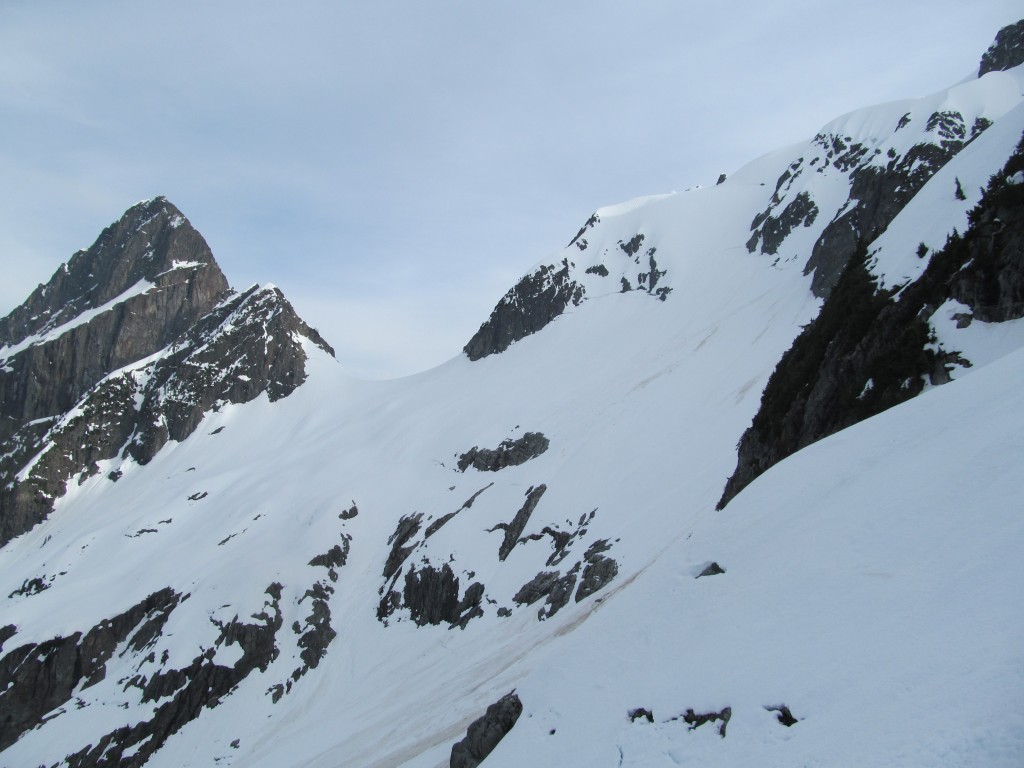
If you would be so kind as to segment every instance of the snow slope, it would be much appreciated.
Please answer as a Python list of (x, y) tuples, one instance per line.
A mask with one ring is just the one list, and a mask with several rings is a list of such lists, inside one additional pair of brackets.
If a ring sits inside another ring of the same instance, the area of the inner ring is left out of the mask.
[[(757, 480), (721, 513), (704, 513), (681, 528), (685, 533), (623, 593), (613, 594), (578, 630), (550, 645), (545, 660), (518, 685), (523, 702), (536, 702), (488, 760), (488, 765), (642, 765), (1017, 766), (1024, 752), (1024, 648), (1020, 641), (1024, 626), (1019, 597), (1024, 586), (1024, 567), (1018, 555), (1024, 531), (1016, 485), (1024, 470), (1024, 352), (1019, 351), (982, 370), (824, 440), (788, 458)], [(716, 712), (727, 705), (733, 709), (724, 740), (709, 723), (692, 731), (675, 718), (688, 708)], [(766, 707), (786, 704), (799, 722), (784, 728)], [(651, 708), (655, 723), (627, 721), (627, 709)], [(694, 580), (708, 559), (718, 562), (727, 573)]]
[[(418, 376), (387, 382), (355, 381), (325, 350), (303, 339), (308, 380), (286, 398), (221, 406), (181, 443), (170, 442), (145, 466), (119, 457), (68, 491), (48, 519), (0, 550), (0, 624), (17, 626), (3, 650), (84, 632), (167, 588), (177, 597), (155, 634), (121, 641), (100, 679), (92, 680), (0, 755), (2, 766), (55, 765), (86, 747), (125, 765), (146, 746), (104, 737), (151, 719), (181, 683), (168, 672), (203, 663), (237, 669), (249, 652), (226, 628), (239, 623), (273, 634), (276, 651), (211, 707), (170, 735), (147, 766), (446, 766), (452, 745), (490, 704), (515, 688), (525, 711), (486, 765), (968, 765), (1017, 766), (1024, 754), (1024, 616), (1017, 598), (1024, 586), (1016, 480), (1024, 474), (1024, 354), (1017, 325), (1004, 324), (999, 342), (984, 342), (984, 361), (952, 383), (803, 450), (762, 475), (719, 514), (714, 507), (774, 365), (820, 306), (800, 265), (824, 226), (850, 206), (848, 172), (793, 174), (818, 139), (759, 159), (718, 186), (603, 208), (577, 243), (553, 255), (585, 289), (586, 301), (571, 305), (541, 330), (473, 363), (463, 355)], [(925, 218), (941, 208), (928, 237), (967, 209), (950, 191), (949, 175), (975, 186), (1008, 154), (1023, 130), (1019, 69), (963, 84), (932, 99), (853, 112), (822, 132), (883, 149), (903, 114), (913, 113), (899, 140), (916, 146), (931, 110), (951, 104), (994, 123), (917, 193), (929, 206), (905, 209), (879, 243), (874, 267), (883, 280), (907, 280), (904, 255), (916, 248)], [(467, 600), (478, 583), (478, 611), (462, 628), (424, 621), (401, 588), (447, 568), (457, 581), (456, 598)], [(820, 212), (814, 223), (793, 228), (774, 256), (747, 248), (753, 217), (796, 197), (811, 192)], [(458, 468), (461, 454), (540, 431), (548, 450), (497, 472)], [(565, 580), (566, 602), (516, 600), (544, 572)], [(614, 560), (614, 576), (592, 593), (580, 589), (600, 558)], [(637, 271), (660, 270), (668, 295), (638, 290)], [(680, 716), (726, 712), (730, 718), (689, 729)], [(506, 533), (531, 502), (532, 512), (501, 558)], [(776, 719), (784, 705), (798, 721), (787, 728)], [(629, 719), (636, 708), (650, 709), (653, 722)], [(726, 572), (696, 578), (713, 561)], [(636, 260), (655, 247), (657, 265)], [(643, 233), (643, 250), (623, 248)]]

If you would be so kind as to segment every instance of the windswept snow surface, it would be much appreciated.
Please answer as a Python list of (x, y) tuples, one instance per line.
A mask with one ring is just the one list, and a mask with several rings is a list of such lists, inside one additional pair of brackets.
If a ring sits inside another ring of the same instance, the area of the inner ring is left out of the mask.
[[(1024, 472), (1024, 352), (1018, 351), (980, 371), (817, 443), (780, 463), (753, 483), (722, 512), (697, 515), (683, 526), (684, 533), (627, 589), (612, 596), (577, 631), (551, 644), (544, 659), (517, 687), (523, 702), (536, 702), (488, 760), (488, 766), (538, 765), (709, 766), (782, 765), (875, 766), (1019, 766), (1024, 752), (1024, 609), (1024, 564), (1019, 555), (1024, 538), (1018, 483)], [(674, 718), (690, 707), (701, 713), (728, 707), (733, 711), (724, 740), (710, 723), (692, 731)], [(765, 707), (786, 704), (799, 721), (787, 729)], [(629, 722), (625, 712), (638, 706), (653, 710), (655, 723)], [(726, 574), (694, 580), (708, 559), (720, 563)]]

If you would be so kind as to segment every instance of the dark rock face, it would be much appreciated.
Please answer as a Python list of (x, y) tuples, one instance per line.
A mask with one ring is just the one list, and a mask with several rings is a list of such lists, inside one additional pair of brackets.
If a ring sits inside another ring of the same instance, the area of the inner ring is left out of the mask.
[[(458, 628), (464, 629), (472, 619), (483, 615), (483, 601), (486, 587), (480, 582), (473, 582), (462, 594), (459, 578), (447, 562), (438, 568), (428, 564), (417, 567), (410, 567), (406, 572), (402, 592), (391, 588), (382, 597), (377, 608), (377, 618), (386, 625), (394, 612), (403, 608), (407, 609), (411, 618), (419, 626), (448, 624), (450, 629)], [(398, 580), (399, 572), (392, 581), (392, 588)]]
[(717, 562), (712, 562), (701, 571), (695, 578), (699, 578), (722, 574), (726, 572)]
[[(593, 228), (596, 224), (600, 223), (600, 219), (597, 213), (593, 213), (588, 219), (567, 246), (571, 246), (575, 244), (579, 245), (581, 240), (588, 229)], [(585, 250), (587, 246), (584, 238), (580, 250)]]
[(859, 201), (857, 205), (843, 209), (826, 227), (815, 244), (804, 270), (805, 275), (813, 273), (811, 289), (817, 297), (826, 297), (833, 288), (846, 265), (855, 254), (859, 243), (869, 243), (882, 233), (896, 216), (933, 175), (969, 142), (963, 117), (957, 112), (933, 113), (925, 129), (934, 135), (933, 141), (916, 144), (902, 156), (891, 153), (885, 166), (862, 164), (851, 173), (852, 184), (849, 199)]
[[(226, 403), (245, 403), (266, 392), (272, 401), (288, 395), (305, 380), (303, 338), (333, 354), (329, 346), (300, 319), (277, 288), (253, 289), (232, 295), (174, 339), (159, 358), (142, 368), (124, 370), (108, 376), (87, 390), (75, 404), (74, 415), (51, 424), (25, 426), (0, 445), (0, 480), (0, 545), (24, 532), (50, 514), (54, 500), (64, 494), (67, 482), (77, 475), (82, 480), (98, 471), (97, 461), (123, 456), (145, 464), (170, 440), (181, 441), (193, 433), (206, 413)], [(22, 481), (13, 480), (30, 459), (39, 456)]]
[(720, 712), (697, 713), (691, 708), (687, 710), (680, 718), (689, 725), (691, 731), (707, 723), (721, 722), (718, 728), (719, 735), (723, 738), (726, 736), (726, 729), (732, 713), (731, 707), (725, 707)]
[[(614, 559), (603, 554), (611, 549), (611, 545), (605, 538), (592, 542), (583, 556), (563, 576), (561, 570), (542, 571), (521, 587), (512, 600), (518, 605), (531, 605), (544, 598), (545, 603), (538, 612), (538, 619), (543, 620), (551, 617), (568, 604), (575, 590), (575, 602), (580, 602), (607, 586), (618, 575), (618, 564)], [(554, 551), (546, 562), (547, 566), (557, 565), (567, 557), (574, 542), (584, 535), (597, 510), (582, 515), (574, 531), (557, 531), (546, 525), (541, 533), (518, 538), (520, 544), (550, 536)]]
[(571, 306), (577, 306), (583, 301), (585, 288), (571, 278), (569, 261), (564, 259), (559, 269), (554, 265), (543, 265), (535, 272), (521, 279), (499, 302), (487, 320), (465, 346), (464, 353), (473, 361), (504, 351), (513, 343), (540, 330)]
[(480, 495), (494, 485), (493, 481), (475, 493), (457, 510), (451, 513), (444, 515), (431, 523), (426, 529), (424, 533), (424, 540), (428, 539), (444, 526), (448, 522), (465, 509), (469, 509)]
[[(119, 221), (106, 228), (90, 249), (78, 252), (22, 304), (0, 321), (0, 354), (7, 361), (0, 365), (0, 442), (5, 441), (26, 422), (63, 413), (75, 404), (83, 393), (112, 371), (159, 351), (212, 310), (229, 288), (204, 239), (169, 201), (157, 198), (129, 209)], [(61, 333), (46, 334), (77, 320), (81, 323)], [(142, 280), (152, 285), (149, 291), (132, 293)], [(98, 311), (122, 295), (126, 298), (103, 311)], [(29, 346), (17, 346), (33, 337), (41, 337)]]
[(411, 616), (418, 626), (446, 624), (464, 629), (470, 620), (484, 614), (481, 605), (485, 586), (478, 582), (471, 583), (461, 600), (459, 579), (446, 563), (439, 569), (429, 566), (409, 570), (406, 574), (405, 584), (402, 597), (404, 606), (409, 609)]
[[(779, 178), (769, 206), (752, 221), (747, 250), (772, 255), (777, 254), (784, 240), (797, 228), (811, 226), (817, 219), (820, 212), (817, 205), (806, 191), (792, 192), (793, 184), (805, 173), (838, 172), (849, 176), (851, 187), (847, 203), (825, 227), (815, 243), (804, 269), (805, 274), (813, 274), (811, 288), (816, 296), (826, 298), (861, 243), (869, 243), (884, 231), (896, 216), (930, 178), (967, 144), (988, 127), (989, 123), (980, 119), (968, 128), (960, 112), (946, 111), (932, 114), (924, 127), (925, 138), (901, 155), (890, 149), (886, 157), (849, 137), (823, 132), (811, 142), (818, 155), (808, 161), (801, 158), (791, 164)], [(905, 129), (912, 122), (908, 112), (894, 127), (894, 132)]]
[(728, 481), (718, 506), (720, 510), (751, 481), (780, 460), (811, 443), (917, 395), (927, 380), (936, 385), (949, 381), (949, 364), (970, 365), (956, 353), (934, 349), (928, 318), (949, 297), (971, 307), (972, 316), (992, 323), (1024, 317), (1024, 184), (1012, 183), (1013, 176), (1024, 169), (1024, 140), (1001, 173), (994, 176), (977, 207), (970, 214), (967, 234), (951, 237), (943, 249), (933, 254), (923, 274), (899, 293), (879, 292), (868, 271), (864, 251), (848, 264), (817, 318), (801, 333), (779, 363), (767, 384), (758, 413), (739, 443), (737, 468)]
[(300, 603), (310, 597), (311, 613), (305, 620), (306, 631), (302, 633), (298, 640), (303, 667), (293, 672), (293, 679), (297, 679), (308, 670), (317, 667), (320, 661), (326, 654), (328, 645), (337, 636), (330, 623), (331, 615), (329, 604), (330, 588), (320, 582), (316, 582), (304, 595)]
[(309, 565), (314, 566), (321, 566), (331, 568), (345, 566), (348, 552), (348, 546), (335, 545), (329, 551), (310, 560)]
[(422, 513), (414, 513), (413, 515), (403, 516), (400, 520), (394, 532), (387, 542), (391, 547), (383, 572), (384, 578), (391, 578), (396, 575), (400, 568), (415, 546), (406, 546), (409, 541), (417, 534), (420, 529), (422, 521)]
[(631, 723), (640, 720), (644, 720), (649, 723), (654, 723), (654, 718), (652, 710), (645, 708), (636, 708), (628, 711), (627, 715)]
[(563, 577), (560, 571), (547, 571), (539, 573), (529, 582), (521, 587), (512, 600), (518, 605), (531, 605), (542, 598), (546, 598), (545, 603), (538, 611), (538, 619), (543, 620), (551, 617), (568, 604), (576, 584), (581, 563), (577, 563)]
[(807, 192), (801, 192), (787, 204), (780, 214), (773, 215), (775, 206), (781, 205), (781, 200), (776, 201), (773, 197), (773, 205), (755, 219), (752, 225), (754, 232), (747, 244), (748, 251), (753, 252), (757, 249), (760, 241), (761, 252), (770, 255), (776, 254), (783, 240), (799, 226), (810, 227), (816, 220), (819, 210)]
[[(279, 654), (274, 640), (283, 623), (279, 604), (281, 585), (274, 583), (265, 592), (273, 599), (266, 604), (270, 609), (254, 616), (258, 623), (248, 624), (234, 620), (220, 626), (221, 631), (214, 647), (197, 656), (185, 669), (162, 670), (149, 679), (138, 676), (127, 684), (142, 689), (142, 702), (164, 702), (157, 706), (151, 719), (118, 728), (66, 758), (67, 765), (76, 768), (90, 768), (115, 765), (125, 768), (137, 768), (145, 764), (152, 755), (173, 734), (198, 717), (206, 707), (214, 707), (254, 670), (265, 671), (270, 663)], [(230, 667), (215, 663), (216, 646), (237, 644), (242, 650), (242, 657)], [(122, 753), (131, 749), (137, 750), (128, 756)]]
[(600, 554), (610, 548), (606, 540), (599, 540), (590, 546), (584, 557), (585, 564), (581, 577), (580, 584), (575, 596), (575, 601), (579, 602), (607, 586), (615, 577), (618, 573), (618, 566), (616, 560)]
[(770, 706), (766, 706), (765, 709), (770, 712), (775, 712), (777, 721), (785, 727), (791, 727), (799, 721), (785, 704)]
[(467, 730), (467, 736), (461, 741), (453, 745), (450, 761), (451, 768), (476, 768), (493, 750), (515, 724), (522, 712), (523, 705), (514, 691), (488, 707), (484, 715), (472, 723)]
[(314, 330), (305, 324), (277, 288), (253, 288), (232, 296), (196, 324), (172, 346), (172, 352), (154, 367), (139, 410), (137, 427), (128, 446), (128, 454), (141, 463), (147, 463), (168, 440), (182, 441), (194, 431), (205, 413), (224, 403), (246, 403), (266, 392), (271, 402), (285, 397), (305, 381), (305, 355), (300, 338), (305, 338), (333, 356), (333, 351)]
[(138, 627), (131, 644), (137, 650), (145, 646), (180, 600), (180, 596), (168, 588), (150, 596), (124, 613), (102, 622), (85, 633), (77, 632), (67, 637), (59, 637), (41, 643), (24, 645), (8, 652), (0, 661), (0, 752), (10, 746), (26, 731), (41, 724), (46, 714), (69, 700), (80, 683), (87, 687), (101, 681), (106, 675), (105, 665), (119, 645)]
[(170, 440), (183, 440), (195, 430), (205, 413), (227, 403), (244, 403), (266, 392), (272, 401), (287, 395), (305, 380), (303, 339), (333, 354), (324, 340), (303, 322), (276, 288), (256, 289), (233, 295), (203, 238), (168, 200), (158, 198), (132, 207), (87, 250), (78, 252), (0, 324), (0, 412), (0, 546), (45, 518), (72, 478), (84, 479), (98, 471), (98, 462), (122, 456), (145, 464)]
[(544, 484), (535, 487), (531, 487), (526, 494), (526, 501), (510, 523), (500, 523), (491, 530), (504, 529), (503, 541), (499, 547), (499, 560), (504, 561), (517, 544), (533, 512), (548, 487)]
[(0, 627), (0, 651), (2, 651), (5, 643), (17, 633), (17, 625), (5, 625)]
[(509, 466), (517, 466), (544, 453), (549, 448), (549, 440), (541, 432), (528, 432), (516, 440), (507, 439), (502, 441), (496, 449), (482, 449), (475, 446), (458, 458), (458, 469), (463, 472), (471, 466), (478, 471), (497, 471)]
[[(386, 625), (394, 611), (405, 608), (418, 626), (448, 624), (450, 628), (465, 628), (470, 620), (483, 615), (482, 604), (485, 588), (482, 583), (474, 582), (462, 594), (459, 578), (447, 562), (438, 569), (425, 560), (422, 566), (411, 565), (405, 572), (404, 584), (401, 590), (396, 589), (404, 566), (410, 555), (423, 541), (412, 541), (421, 530), (423, 517), (421, 513), (415, 513), (401, 518), (388, 543), (391, 547), (382, 575), (391, 580), (379, 591), (382, 596), (377, 608), (377, 618)], [(424, 531), (424, 541), (465, 508), (470, 508), (477, 497), (494, 484), (489, 484), (470, 497), (459, 510), (441, 517)]]
[(1003, 71), (1024, 63), (1024, 19), (1014, 24), (1009, 25), (998, 32), (994, 42), (982, 57), (978, 75), (980, 77), (992, 71)]

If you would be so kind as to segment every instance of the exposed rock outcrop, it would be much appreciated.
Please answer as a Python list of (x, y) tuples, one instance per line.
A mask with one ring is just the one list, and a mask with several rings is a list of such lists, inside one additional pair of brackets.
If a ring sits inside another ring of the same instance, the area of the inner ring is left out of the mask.
[(548, 487), (544, 484), (531, 488), (526, 493), (526, 500), (511, 522), (497, 524), (491, 531), (502, 529), (504, 533), (503, 539), (499, 549), (499, 560), (504, 561), (517, 544), (533, 512)]
[(786, 727), (791, 727), (799, 721), (785, 704), (779, 704), (765, 707), (767, 711), (776, 713), (776, 720), (782, 725)]
[(266, 392), (272, 401), (288, 395), (306, 379), (304, 340), (334, 354), (328, 345), (300, 319), (277, 288), (254, 288), (229, 297), (167, 346), (159, 356), (139, 366), (129, 366), (100, 380), (74, 404), (69, 413), (42, 427), (33, 423), (9, 437), (0, 456), (0, 545), (44, 519), (73, 477), (83, 480), (98, 471), (98, 461), (129, 457), (141, 464), (147, 463), (169, 440), (182, 441), (196, 429), (206, 413), (228, 403), (245, 403)]
[(590, 546), (584, 556), (584, 565), (579, 587), (575, 596), (575, 601), (579, 602), (607, 586), (615, 577), (618, 573), (618, 565), (615, 560), (602, 554), (611, 548), (606, 540), (597, 540)]
[(893, 125), (890, 137), (881, 136), (868, 140), (826, 131), (819, 134), (812, 141), (810, 154), (791, 163), (779, 178), (768, 206), (752, 220), (747, 250), (791, 259), (800, 253), (780, 253), (784, 243), (797, 228), (810, 227), (818, 221), (821, 211), (810, 193), (817, 188), (809, 184), (806, 178), (811, 174), (824, 174), (836, 183), (849, 183), (849, 191), (845, 203), (832, 213), (832, 218), (817, 235), (803, 273), (812, 275), (811, 288), (816, 296), (826, 298), (861, 243), (869, 243), (879, 236), (932, 176), (991, 124), (981, 116), (969, 125), (961, 113), (949, 110), (933, 112), (922, 125), (915, 124), (911, 130), (919, 131), (917, 141), (906, 149), (906, 140), (893, 138), (913, 123), (910, 111)]
[(970, 136), (962, 115), (957, 112), (935, 112), (929, 120), (925, 130), (933, 140), (916, 144), (901, 156), (891, 151), (884, 166), (869, 162), (858, 166), (851, 174), (850, 204), (844, 207), (826, 227), (816, 242), (804, 269), (805, 274), (813, 274), (811, 287), (816, 296), (826, 297), (834, 286), (846, 265), (855, 254), (859, 243), (869, 243), (884, 231), (896, 216), (933, 175), (978, 134), (973, 131)]
[(471, 467), (479, 471), (498, 471), (509, 466), (517, 466), (544, 453), (549, 448), (549, 440), (540, 432), (527, 432), (516, 440), (508, 439), (502, 441), (496, 449), (482, 449), (476, 446), (459, 456), (457, 467), (461, 472)]
[(488, 707), (484, 715), (477, 719), (468, 727), (466, 737), (453, 746), (450, 759), (450, 768), (476, 768), (494, 749), (515, 724), (523, 710), (523, 705), (514, 690)]
[(484, 614), (481, 605), (484, 593), (484, 585), (478, 581), (471, 584), (460, 600), (460, 581), (446, 562), (439, 570), (429, 565), (419, 568), (410, 568), (406, 574), (404, 589), (402, 594), (403, 606), (409, 609), (411, 618), (420, 626), (446, 623), (453, 627), (465, 628), (470, 620)]
[[(753, 233), (747, 243), (748, 251), (754, 252), (760, 244), (761, 253), (772, 255), (776, 254), (781, 243), (799, 226), (812, 226), (820, 211), (807, 192), (800, 192), (793, 200), (789, 201), (780, 213), (776, 214), (775, 210), (782, 202), (776, 193), (769, 207), (755, 218), (752, 224)], [(779, 180), (778, 187), (788, 179), (791, 172), (787, 171)]]
[(421, 527), (423, 517), (421, 513), (416, 513), (401, 517), (394, 533), (389, 537), (388, 542), (391, 548), (383, 570), (383, 577), (392, 578), (398, 571), (415, 546), (406, 546), (411, 539), (417, 534)]
[(731, 719), (732, 711), (731, 707), (726, 707), (717, 712), (697, 713), (691, 708), (687, 710), (680, 718), (690, 726), (690, 730), (694, 730), (699, 727), (707, 723), (712, 723), (719, 722), (718, 729), (719, 734), (723, 739), (726, 735), (726, 731), (729, 720)]
[(970, 364), (954, 352), (945, 352), (934, 345), (928, 319), (950, 297), (970, 307), (974, 317), (991, 323), (1024, 317), (1024, 183), (1015, 183), (1018, 174), (1024, 173), (1024, 139), (1003, 170), (992, 178), (980, 202), (970, 214), (968, 232), (951, 237), (944, 248), (932, 255), (921, 277), (897, 292), (879, 291), (867, 268), (865, 251), (850, 262), (815, 320), (806, 327), (780, 361), (766, 386), (758, 413), (739, 443), (737, 465), (718, 504), (720, 510), (746, 485), (777, 462), (809, 444), (919, 394), (926, 383), (947, 383), (951, 364)]
[(464, 353), (473, 361), (504, 351), (515, 342), (540, 330), (571, 306), (577, 306), (584, 300), (585, 288), (571, 278), (569, 259), (563, 259), (561, 265), (543, 265), (534, 272), (522, 278), (498, 303), (488, 318), (465, 346)]
[(513, 600), (517, 605), (531, 605), (543, 598), (546, 603), (538, 610), (538, 619), (543, 620), (551, 617), (568, 604), (576, 584), (581, 563), (576, 563), (564, 576), (558, 571), (542, 571), (519, 589)]
[(143, 648), (180, 600), (180, 595), (168, 588), (151, 595), (125, 612), (98, 624), (86, 632), (78, 632), (39, 643), (27, 644), (10, 650), (0, 661), (0, 752), (10, 746), (26, 731), (42, 723), (45, 715), (68, 701), (79, 686), (86, 688), (102, 680), (106, 674), (106, 663), (119, 645), (128, 639), (134, 629), (139, 628), (130, 643), (137, 650)]
[[(273, 599), (266, 604), (270, 608), (253, 617), (257, 623), (245, 623), (235, 619), (222, 625), (214, 648), (207, 649), (183, 669), (163, 669), (148, 679), (138, 676), (127, 684), (142, 689), (142, 701), (158, 703), (151, 718), (115, 729), (65, 759), (68, 766), (75, 768), (98, 768), (102, 766), (118, 766), (122, 768), (141, 768), (170, 736), (201, 715), (203, 709), (215, 706), (243, 680), (256, 670), (265, 671), (278, 654), (275, 638), (283, 623), (279, 603), (282, 586), (274, 582), (265, 592)], [(230, 666), (216, 663), (216, 647), (236, 644), (241, 648), (241, 657)]]
[(192, 433), (206, 413), (228, 403), (245, 403), (266, 392), (272, 401), (288, 395), (305, 380), (306, 343), (333, 355), (330, 345), (300, 319), (278, 289), (254, 287), (240, 294), (231, 293), (204, 240), (170, 202), (160, 197), (133, 207), (116, 223), (107, 228), (89, 250), (79, 252), (25, 302), (0, 323), (0, 428), (0, 546), (45, 518), (72, 478), (82, 480), (98, 471), (98, 462), (122, 457), (146, 464), (169, 440), (181, 441)]
[(726, 572), (717, 562), (712, 562), (706, 566), (695, 578), (699, 578), (722, 574)]
[(162, 197), (133, 206), (115, 223), (106, 228), (89, 250), (79, 251), (23, 303), (0, 321), (0, 443), (27, 422), (64, 413), (90, 388), (109, 373), (163, 349), (216, 306), (228, 291), (228, 284), (204, 239), (174, 206)]
[(1003, 71), (1024, 63), (1024, 19), (1016, 23), (1003, 28), (998, 32), (994, 42), (982, 57), (978, 73), (980, 77), (992, 71)]

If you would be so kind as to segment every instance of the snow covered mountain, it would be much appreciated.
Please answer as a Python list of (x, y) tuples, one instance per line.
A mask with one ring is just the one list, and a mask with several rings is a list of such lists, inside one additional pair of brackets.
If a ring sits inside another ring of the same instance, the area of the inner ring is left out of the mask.
[(1000, 32), (975, 76), (926, 98), (860, 109), (831, 122), (812, 139), (758, 159), (713, 186), (597, 210), (568, 245), (513, 285), (456, 359), (408, 379), (357, 381), (273, 285), (232, 292), (203, 239), (163, 197), (133, 206), (0, 324), (0, 766), (477, 766), (827, 765), (1020, 765), (1024, 755), (1024, 571), (1018, 486), (1024, 465), (1024, 21)]

